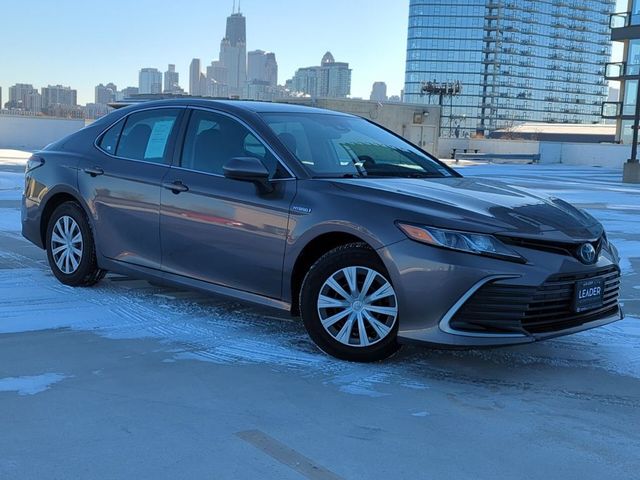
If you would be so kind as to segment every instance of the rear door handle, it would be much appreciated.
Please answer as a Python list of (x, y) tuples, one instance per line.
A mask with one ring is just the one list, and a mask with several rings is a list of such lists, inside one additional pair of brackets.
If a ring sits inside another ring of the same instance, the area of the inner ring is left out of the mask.
[(98, 167), (94, 167), (92, 168), (85, 168), (83, 169), (84, 173), (91, 175), (93, 177), (99, 176), (104, 174), (104, 170), (102, 168)]
[(175, 181), (171, 183), (164, 183), (162, 184), (163, 188), (170, 190), (175, 194), (178, 194), (182, 192), (186, 192), (190, 189), (180, 181)]

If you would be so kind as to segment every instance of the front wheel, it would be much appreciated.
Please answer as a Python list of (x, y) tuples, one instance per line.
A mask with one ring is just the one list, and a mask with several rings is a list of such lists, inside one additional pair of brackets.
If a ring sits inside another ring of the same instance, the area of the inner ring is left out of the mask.
[(398, 324), (398, 300), (385, 268), (375, 253), (365, 244), (356, 243), (338, 247), (324, 255), (312, 266), (305, 279), (301, 288), (300, 305), (303, 321), (310, 336), (322, 351), (338, 358), (352, 361), (369, 362), (385, 359), (398, 350), (397, 336)]
[(54, 275), (61, 283), (71, 286), (91, 286), (103, 278), (106, 272), (98, 268), (93, 237), (90, 225), (84, 212), (80, 206), (74, 202), (65, 202), (56, 208), (50, 218), (46, 234), (46, 246), (48, 262)]

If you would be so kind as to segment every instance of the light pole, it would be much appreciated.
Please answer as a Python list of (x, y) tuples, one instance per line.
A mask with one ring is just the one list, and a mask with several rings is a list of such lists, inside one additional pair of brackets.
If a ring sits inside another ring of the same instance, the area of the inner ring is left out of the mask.
[(460, 81), (439, 83), (435, 80), (432, 82), (423, 82), (421, 86), (420, 93), (421, 96), (428, 94), (429, 98), (433, 95), (438, 95), (439, 99), (438, 103), (441, 108), (441, 116), (445, 97), (450, 97), (449, 135), (451, 138), (452, 128), (453, 106), (453, 97), (460, 95), (462, 92), (462, 85)]

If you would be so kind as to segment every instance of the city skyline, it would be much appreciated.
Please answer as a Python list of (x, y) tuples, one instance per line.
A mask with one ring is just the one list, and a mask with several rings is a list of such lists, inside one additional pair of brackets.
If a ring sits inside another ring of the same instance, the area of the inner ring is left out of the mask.
[[(233, 1), (213, 4), (199, 0), (191, 1), (189, 12), (172, 12), (150, 7), (155, 4), (147, 0), (126, 5), (131, 15), (137, 10), (149, 12), (157, 24), (157, 45), (142, 32), (127, 31), (125, 35), (115, 34), (112, 23), (97, 25), (89, 7), (76, 0), (63, 0), (58, 6), (82, 21), (74, 33), (61, 31), (42, 19), (37, 19), (34, 28), (57, 31), (53, 38), (59, 38), (59, 44), (45, 45), (27, 40), (15, 51), (9, 51), (4, 59), (0, 85), (5, 93), (12, 84), (31, 83), (37, 88), (51, 84), (68, 85), (77, 90), (79, 104), (93, 103), (95, 86), (112, 82), (122, 88), (138, 85), (138, 74), (141, 69), (151, 67), (163, 72), (169, 64), (175, 64), (183, 89), (188, 90), (189, 64), (193, 58), (201, 58), (204, 67), (218, 57), (220, 40), (225, 34), (226, 19), (232, 11)], [(244, 0), (241, 11), (247, 18), (247, 52), (260, 49), (278, 55), (279, 85), (295, 75), (296, 69), (317, 63), (317, 58), (327, 51), (348, 62), (353, 70), (351, 97), (368, 98), (374, 81), (387, 82), (390, 95), (398, 95), (403, 86), (408, 1), (383, 0), (387, 14), (367, 7), (368, 2), (357, 0), (346, 5), (329, 0), (320, 7), (311, 5), (302, 13), (291, 0), (280, 0), (275, 9), (255, 0)], [(104, 51), (104, 55), (89, 66), (77, 61), (86, 50)], [(170, 37), (172, 42), (161, 42), (162, 33), (184, 28), (185, 35)], [(43, 50), (60, 50), (60, 43), (65, 43), (65, 54), (57, 59)], [(370, 28), (384, 23), (387, 35), (374, 34)], [(79, 41), (83, 28), (91, 31)], [(290, 12), (300, 12), (299, 20)], [(13, 10), (14, 6), (6, 6), (5, 12)], [(38, 58), (38, 62), (27, 62), (31, 58)], [(43, 0), (35, 0), (36, 7)], [(95, 38), (90, 43), (85, 38)], [(314, 18), (313, 23), (304, 20)], [(16, 29), (14, 36), (21, 35)], [(111, 5), (121, 3), (116, 0)]]

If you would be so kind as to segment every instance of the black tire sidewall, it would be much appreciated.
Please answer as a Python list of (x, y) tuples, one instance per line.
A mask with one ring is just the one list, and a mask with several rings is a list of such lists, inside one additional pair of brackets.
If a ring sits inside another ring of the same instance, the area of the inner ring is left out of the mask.
[(328, 354), (341, 359), (360, 362), (369, 362), (382, 360), (387, 358), (398, 350), (397, 334), (399, 322), (398, 317), (392, 331), (385, 339), (373, 345), (366, 347), (350, 347), (341, 343), (330, 335), (322, 325), (317, 309), (317, 299), (321, 288), (325, 281), (338, 270), (351, 266), (360, 266), (370, 268), (377, 271), (391, 283), (388, 273), (374, 251), (364, 244), (351, 244), (334, 249), (321, 257), (310, 269), (303, 282), (300, 297), (300, 309), (304, 324), (311, 338), (321, 350)]
[[(61, 283), (71, 286), (86, 286), (90, 285), (100, 278), (100, 272), (97, 266), (94, 242), (91, 228), (85, 213), (79, 205), (73, 202), (66, 202), (57, 207), (54, 211), (49, 220), (46, 232), (46, 247), (47, 257), (51, 270), (54, 275)], [(52, 232), (57, 221), (64, 216), (69, 216), (77, 223), (82, 235), (83, 245), (83, 251), (81, 260), (78, 269), (71, 274), (66, 274), (59, 269), (53, 258), (51, 243)]]

